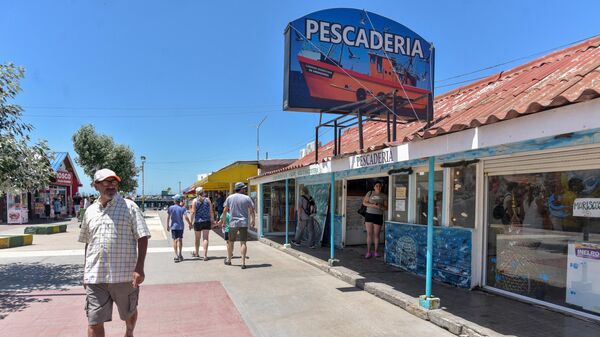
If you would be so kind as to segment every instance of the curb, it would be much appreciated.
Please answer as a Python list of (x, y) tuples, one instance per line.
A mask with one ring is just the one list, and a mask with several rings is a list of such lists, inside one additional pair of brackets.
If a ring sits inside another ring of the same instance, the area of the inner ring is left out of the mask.
[(27, 234), (53, 234), (57, 233), (66, 232), (67, 226), (66, 224), (63, 224), (59, 225), (51, 225), (33, 226), (29, 226), (24, 229), (24, 233)]
[(349, 284), (365, 291), (405, 310), (415, 316), (441, 327), (458, 336), (465, 337), (501, 337), (506, 336), (447, 312), (443, 309), (427, 310), (420, 307), (418, 299), (398, 291), (386, 284), (377, 282), (371, 282), (366, 278), (354, 271), (344, 267), (336, 266), (332, 267), (325, 261), (313, 257), (307, 254), (292, 249), (288, 249), (278, 243), (265, 238), (258, 238), (260, 242), (296, 258), (333, 276)]
[(31, 245), (33, 241), (33, 234), (18, 234), (16, 235), (0, 235), (0, 249), (17, 247), (27, 245)]

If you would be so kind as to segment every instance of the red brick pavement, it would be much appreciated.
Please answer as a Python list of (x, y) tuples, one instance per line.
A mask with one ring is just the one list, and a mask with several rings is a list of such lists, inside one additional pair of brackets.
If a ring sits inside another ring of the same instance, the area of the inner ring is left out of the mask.
[[(161, 285), (143, 285), (140, 292), (138, 324), (135, 331), (137, 336), (251, 336), (250, 331), (220, 282), (210, 282)], [(33, 292), (17, 296), (23, 299), (28, 305), (15, 312), (9, 313), (4, 319), (0, 319), (0, 336), (20, 337), (25, 336), (59, 336), (63, 337), (74, 336), (80, 337), (85, 335), (87, 323), (84, 310), (85, 296), (82, 288), (75, 288), (65, 291), (55, 291)], [(124, 336), (124, 323), (119, 319), (116, 306), (113, 310), (113, 321), (105, 324), (106, 336)]]

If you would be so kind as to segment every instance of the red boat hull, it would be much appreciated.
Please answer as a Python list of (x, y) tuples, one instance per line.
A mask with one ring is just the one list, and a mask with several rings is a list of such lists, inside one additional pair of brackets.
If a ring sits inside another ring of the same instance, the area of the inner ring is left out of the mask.
[(386, 94), (394, 90), (398, 90), (398, 97), (406, 97), (414, 101), (412, 103), (414, 109), (420, 110), (426, 108), (428, 100), (425, 94), (429, 93), (429, 91), (404, 84), (403, 86), (399, 82), (381, 79), (351, 70), (345, 69), (323, 62), (311, 59), (303, 56), (297, 55), (298, 60), (302, 68), (303, 74), (305, 80), (311, 96), (317, 98), (339, 101), (349, 103), (372, 97), (374, 95)]

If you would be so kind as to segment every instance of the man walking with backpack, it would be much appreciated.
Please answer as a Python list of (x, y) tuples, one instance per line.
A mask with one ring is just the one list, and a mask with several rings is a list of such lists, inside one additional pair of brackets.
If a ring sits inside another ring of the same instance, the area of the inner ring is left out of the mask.
[(298, 225), (296, 229), (294, 240), (291, 241), (293, 245), (300, 246), (302, 237), (305, 229), (308, 229), (308, 246), (312, 249), (316, 248), (315, 235), (314, 216), (316, 213), (316, 204), (307, 187), (303, 186), (301, 190), (301, 196), (299, 201), (298, 214)]

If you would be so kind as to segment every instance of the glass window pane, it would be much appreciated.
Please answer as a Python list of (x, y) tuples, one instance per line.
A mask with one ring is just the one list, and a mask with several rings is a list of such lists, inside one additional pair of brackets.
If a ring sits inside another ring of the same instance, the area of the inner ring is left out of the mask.
[(389, 191), (392, 195), (392, 203), (391, 207), (392, 211), (392, 220), (402, 222), (408, 222), (408, 208), (409, 186), (409, 174), (401, 174), (393, 177), (393, 188)]
[(472, 164), (465, 167), (457, 167), (450, 170), (451, 187), (450, 192), (450, 203), (449, 226), (457, 226), (470, 228), (474, 228), (475, 212), (476, 175), (476, 165)]
[(600, 219), (576, 217), (572, 214), (573, 201), (577, 198), (600, 198), (600, 170), (582, 170), (578, 171), (538, 173), (488, 177), (488, 236), (486, 284), (491, 286), (525, 296), (595, 314), (592, 310), (591, 300), (600, 298), (600, 288), (592, 285), (600, 279), (600, 261), (578, 253), (583, 247), (591, 252), (600, 251)]
[[(428, 196), (428, 172), (419, 172), (415, 175), (417, 176), (416, 184), (417, 182), (416, 199), (416, 223), (421, 224), (427, 224)], [(433, 225), (440, 225), (442, 212), (443, 188), (443, 175), (442, 171), (435, 171), (434, 176), (434, 210)]]

